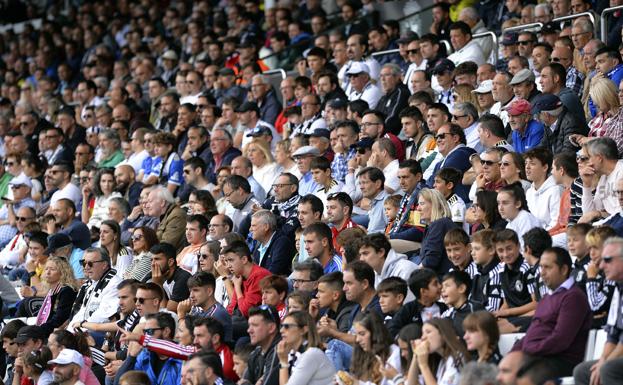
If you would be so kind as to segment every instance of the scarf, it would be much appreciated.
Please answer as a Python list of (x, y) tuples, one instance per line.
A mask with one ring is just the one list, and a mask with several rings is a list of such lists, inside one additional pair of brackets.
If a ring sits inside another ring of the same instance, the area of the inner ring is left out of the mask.
[(400, 230), (408, 218), (411, 210), (410, 209), (414, 204), (417, 198), (420, 189), (418, 185), (410, 195), (406, 194), (402, 198), (398, 212), (396, 218), (392, 227), (389, 234), (395, 234), (400, 231)]
[[(300, 200), (300, 195), (296, 194), (286, 201), (278, 204), (279, 215), (285, 218), (290, 218), (288, 217), (292, 216), (290, 212), (291, 210), (295, 216), (297, 212), (297, 208)], [(293, 207), (295, 209), (292, 211)]]
[(41, 308), (37, 316), (36, 325), (39, 326), (47, 322), (52, 312), (52, 297), (59, 293), (62, 287), (59, 283), (54, 289), (49, 290), (44, 300)]
[[(86, 307), (92, 298), (96, 299), (99, 297), (110, 281), (118, 272), (114, 269), (109, 269), (93, 288), (93, 281), (89, 280), (82, 285), (79, 292), (76, 300), (72, 309), (72, 317), (79, 311), (81, 307)], [(87, 309), (85, 313), (85, 319), (89, 318), (96, 309), (91, 310)]]

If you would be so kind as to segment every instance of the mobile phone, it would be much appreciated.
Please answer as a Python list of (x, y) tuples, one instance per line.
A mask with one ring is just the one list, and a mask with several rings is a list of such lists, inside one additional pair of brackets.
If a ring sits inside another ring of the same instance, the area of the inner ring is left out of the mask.
[(1, 197), (0, 199), (4, 201), (10, 202), (13, 200), (6, 197)]

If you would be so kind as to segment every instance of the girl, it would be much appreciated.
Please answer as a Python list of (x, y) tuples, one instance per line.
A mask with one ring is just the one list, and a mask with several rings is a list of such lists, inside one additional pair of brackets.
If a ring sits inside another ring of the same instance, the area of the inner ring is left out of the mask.
[(121, 244), (121, 230), (119, 224), (112, 220), (106, 220), (100, 223), (100, 247), (105, 248), (109, 253), (111, 260), (111, 268), (116, 269), (118, 274), (121, 276), (125, 273), (132, 261), (132, 253), (130, 249)]
[(23, 376), (24, 376), (32, 380), (35, 385), (47, 385), (52, 383), (54, 379), (51, 370), (48, 369), (48, 361), (52, 359), (52, 355), (49, 349), (45, 345), (39, 350), (34, 350), (30, 353), (23, 356)]
[(490, 363), (496, 365), (499, 363), (502, 357), (498, 349), (498, 344), (500, 333), (496, 318), (490, 312), (482, 310), (470, 314), (463, 320), (463, 327), (465, 331), (464, 338), (468, 350), (476, 352), (476, 360), (480, 363)]
[(514, 152), (507, 152), (502, 157), (500, 163), (500, 174), (506, 185), (509, 185), (520, 181), (524, 191), (531, 187), (531, 183), (526, 180), (525, 169), (525, 162), (521, 154)]
[(542, 222), (529, 212), (523, 187), (518, 182), (504, 187), (498, 192), (497, 199), (498, 210), (502, 218), (509, 222), (505, 228), (514, 230), (517, 234), (523, 249), (523, 236), (526, 232), (535, 227), (543, 227)]
[(335, 373), (334, 366), (321, 349), (321, 340), (317, 332), (315, 322), (307, 312), (297, 311), (289, 314), (280, 325), (281, 334), (282, 338), (277, 347), (277, 354), (280, 362), (279, 379), (279, 385), (322, 385), (331, 383)]
[[(121, 194), (115, 191), (114, 169), (101, 169), (96, 174), (92, 184), (86, 184), (82, 190), (83, 197), (82, 210), (82, 220), (90, 229), (99, 228), (102, 222), (108, 215), (108, 209), (110, 198), (117, 197), (121, 197)], [(94, 196), (90, 198), (92, 192)]]

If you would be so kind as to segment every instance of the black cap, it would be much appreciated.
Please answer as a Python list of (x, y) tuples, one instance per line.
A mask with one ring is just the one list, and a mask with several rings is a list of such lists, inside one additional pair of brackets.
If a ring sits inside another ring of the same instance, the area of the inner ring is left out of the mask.
[(48, 335), (45, 330), (45, 329), (40, 326), (25, 326), (20, 328), (13, 342), (21, 344), (26, 342), (30, 339), (39, 339), (44, 341), (47, 339)]
[(220, 69), (218, 72), (219, 75), (224, 76), (235, 76), (235, 72), (233, 69), (225, 67), (225, 68)]
[(48, 237), (48, 246), (44, 253), (49, 255), (54, 252), (60, 248), (70, 245), (72, 245), (72, 241), (70, 237), (66, 234), (62, 233), (58, 233), (52, 235)]
[(374, 140), (368, 137), (365, 137), (360, 140), (351, 146), (351, 148), (357, 149), (371, 149), (374, 142)]
[(307, 52), (306, 57), (313, 56), (321, 57), (326, 59), (327, 55), (325, 50), (319, 47), (313, 47)]
[(511, 32), (504, 34), (501, 44), (505, 46), (517, 45), (518, 43), (518, 34), (514, 32)]
[(266, 126), (258, 126), (252, 129), (252, 131), (245, 136), (250, 137), (258, 137), (267, 134), (272, 136), (272, 132), (270, 128)]
[(396, 42), (398, 43), (396, 44), (408, 44), (413, 41), (419, 39), (419, 38), (418, 34), (414, 32), (409, 30), (410, 31), (407, 31), (403, 34), (400, 37)]
[(255, 102), (246, 101), (238, 107), (235, 111), (236, 112), (241, 112), (256, 111), (258, 115), (260, 114), (260, 110), (258, 106)]
[(432, 75), (441, 74), (447, 72), (453, 72), (455, 68), (455, 64), (449, 59), (445, 58), (438, 61), (432, 71)]
[(75, 117), (75, 109), (69, 106), (64, 106), (58, 111), (57, 115), (61, 115), (61, 114), (70, 116), (71, 117)]
[(333, 99), (328, 102), (329, 106), (333, 109), (346, 109), (348, 104), (346, 100), (338, 98), (334, 99)]
[(310, 137), (322, 137), (328, 139), (330, 139), (330, 132), (328, 129), (324, 128), (317, 128), (319, 129), (315, 129), (312, 133), (309, 134)]
[(556, 109), (562, 106), (562, 103), (558, 96), (551, 94), (540, 94), (536, 99), (533, 105), (532, 112), (533, 114), (537, 114), (543, 111), (551, 111)]
[(548, 34), (557, 33), (560, 31), (560, 27), (557, 23), (553, 22), (548, 22), (550, 23), (545, 24), (540, 31), (541, 34)]

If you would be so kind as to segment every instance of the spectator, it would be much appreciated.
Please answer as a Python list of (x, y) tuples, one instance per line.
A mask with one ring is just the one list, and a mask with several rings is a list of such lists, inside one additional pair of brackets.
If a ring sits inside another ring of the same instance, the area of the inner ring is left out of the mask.
[[(577, 119), (576, 115), (568, 111), (556, 95), (545, 94), (538, 97), (535, 103), (533, 111), (539, 114), (538, 119), (542, 124), (550, 130), (545, 129), (542, 144), (554, 153), (566, 151), (576, 151), (578, 146), (584, 143), (585, 139), (586, 127)], [(553, 132), (550, 127), (554, 127)]]
[(187, 220), (185, 232), (186, 240), (189, 245), (186, 247), (177, 255), (176, 260), (177, 265), (192, 274), (196, 273), (199, 263), (199, 250), (205, 242), (208, 231), (208, 221), (206, 217), (202, 215), (191, 215)]
[(156, 231), (158, 238), (161, 242), (166, 242), (171, 244), (176, 248), (181, 248), (186, 224), (186, 216), (184, 212), (179, 206), (175, 204), (175, 200), (169, 190), (163, 186), (157, 186), (150, 191), (145, 207), (145, 214), (151, 217), (159, 219), (159, 224)]
[(463, 322), (463, 327), (465, 331), (464, 339), (466, 343), (468, 351), (475, 351), (477, 355), (477, 362), (482, 363), (486, 362), (496, 365), (501, 361), (502, 357), (498, 348), (498, 341), (500, 336), (498, 326), (494, 317), (487, 311), (481, 310), (468, 315)]
[(166, 307), (170, 312), (175, 312), (179, 302), (186, 300), (189, 296), (189, 290), (186, 281), (192, 276), (188, 272), (177, 265), (176, 260), (175, 248), (170, 244), (162, 242), (149, 249), (152, 255), (151, 268), (152, 272), (146, 278), (147, 280), (157, 284), (163, 288), (168, 300)]
[(212, 132), (210, 143), (210, 148), (212, 155), (207, 164), (207, 171), (206, 173), (210, 182), (214, 184), (217, 182), (216, 175), (218, 169), (223, 166), (229, 166), (234, 158), (241, 155), (241, 151), (234, 147), (233, 146), (233, 137), (227, 130), (220, 128), (215, 128)]
[[(143, 188), (143, 183), (136, 181), (136, 174), (134, 168), (128, 165), (119, 165), (115, 168), (114, 175), (116, 189), (129, 204), (130, 207), (136, 207), (139, 203), (140, 193)], [(124, 217), (127, 217), (128, 212)]]
[(523, 99), (515, 99), (505, 109), (508, 114), (509, 123), (512, 130), (513, 147), (516, 152), (523, 153), (539, 145), (542, 141), (545, 133), (543, 124), (533, 119), (531, 113), (531, 107), (529, 102)]
[(155, 231), (151, 228), (146, 226), (142, 226), (134, 229), (132, 233), (131, 240), (133, 259), (123, 276), (126, 279), (134, 279), (138, 281), (143, 281), (151, 270), (151, 263), (152, 255), (150, 252), (151, 249), (158, 241)]
[(497, 199), (498, 209), (502, 218), (508, 222), (506, 228), (515, 231), (520, 240), (527, 231), (534, 227), (542, 227), (541, 221), (528, 211), (528, 206), (523, 188), (517, 183), (505, 186), (498, 192)]
[(528, 204), (528, 208), (541, 222), (543, 227), (547, 230), (552, 228), (557, 224), (559, 216), (559, 209), (562, 192), (562, 188), (556, 181), (553, 175), (547, 175), (551, 174), (553, 157), (551, 153), (546, 149), (536, 148), (528, 151), (524, 154), (526, 162), (526, 175), (528, 180), (532, 182), (531, 186), (526, 192), (526, 200)]
[(290, 273), (290, 265), (296, 249), (295, 246), (288, 237), (279, 230), (277, 226), (278, 219), (273, 213), (267, 210), (259, 210), (252, 214), (250, 228), (252, 238), (257, 241), (257, 245), (253, 251), (253, 257), (254, 261), (257, 265), (267, 269), (272, 273), (286, 275)]
[[(100, 169), (96, 174), (92, 184), (85, 185), (82, 189), (82, 222), (87, 224), (90, 229), (99, 229), (102, 222), (107, 214), (111, 198), (120, 197), (120, 193), (115, 191), (115, 184), (114, 171), (111, 169)], [(94, 197), (90, 198), (91, 194)]]

